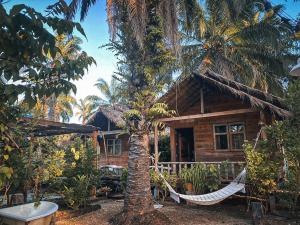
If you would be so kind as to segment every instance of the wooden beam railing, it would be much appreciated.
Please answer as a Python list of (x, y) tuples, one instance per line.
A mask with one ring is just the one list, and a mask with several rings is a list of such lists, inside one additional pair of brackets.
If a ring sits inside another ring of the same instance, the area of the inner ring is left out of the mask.
[[(216, 166), (218, 173), (220, 181), (225, 182), (232, 181), (242, 170), (245, 166), (245, 162), (240, 161), (236, 162), (230, 162), (225, 161), (221, 162), (158, 162), (158, 169), (160, 173), (166, 172), (169, 174), (175, 174), (179, 176), (183, 168), (190, 168), (196, 165), (197, 164), (203, 164), (204, 167), (209, 167), (207, 166), (212, 165)], [(151, 166), (152, 169), (155, 166)]]

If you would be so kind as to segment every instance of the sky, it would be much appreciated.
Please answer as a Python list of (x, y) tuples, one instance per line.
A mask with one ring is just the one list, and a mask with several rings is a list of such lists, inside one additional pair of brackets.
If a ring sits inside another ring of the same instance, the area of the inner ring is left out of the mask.
[[(82, 49), (85, 51), (96, 60), (97, 64), (90, 67), (86, 73), (82, 80), (76, 81), (74, 83), (77, 87), (77, 92), (75, 96), (77, 100), (82, 99), (88, 95), (101, 95), (98, 89), (94, 85), (97, 79), (102, 78), (109, 82), (110, 82), (112, 75), (116, 69), (116, 64), (117, 60), (113, 53), (105, 48), (101, 48), (102, 45), (109, 43), (109, 36), (108, 27), (106, 19), (106, 0), (98, 0), (96, 5), (92, 6), (85, 20), (81, 24), (85, 31), (87, 37), (87, 41), (83, 36), (78, 36), (83, 40)], [(40, 12), (44, 11), (48, 5), (53, 4), (58, 1), (52, 0), (9, 0), (5, 7), (9, 8), (13, 5), (18, 4), (26, 4)], [(295, 2), (294, 0), (271, 0), (271, 4), (280, 4), (284, 5), (285, 9), (284, 11), (290, 16), (295, 19), (300, 13), (300, 1)], [(79, 123), (77, 118), (73, 117), (70, 122)]]

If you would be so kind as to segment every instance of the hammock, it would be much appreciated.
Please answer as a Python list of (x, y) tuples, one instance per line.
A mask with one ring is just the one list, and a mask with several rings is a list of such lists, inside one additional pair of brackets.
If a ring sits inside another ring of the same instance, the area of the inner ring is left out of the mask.
[(188, 195), (177, 193), (171, 186), (164, 178), (160, 173), (160, 175), (163, 179), (170, 192), (170, 197), (176, 201), (178, 203), (180, 203), (180, 198), (184, 199), (190, 202), (201, 205), (212, 205), (220, 202), (234, 194), (240, 191), (244, 192), (245, 194), (245, 187), (246, 169), (244, 168), (243, 170), (230, 184), (223, 188), (217, 191), (211, 193), (200, 195)]

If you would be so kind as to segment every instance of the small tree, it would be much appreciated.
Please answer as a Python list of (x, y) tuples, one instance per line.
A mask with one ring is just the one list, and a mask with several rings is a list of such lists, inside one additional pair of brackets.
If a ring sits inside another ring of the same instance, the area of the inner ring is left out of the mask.
[(12, 166), (8, 161), (11, 155), (19, 155), (21, 150), (20, 144), (28, 134), (19, 133), (17, 128), (10, 128), (11, 125), (16, 123), (16, 119), (22, 115), (18, 102), (21, 99), (32, 108), (38, 100), (53, 94), (68, 93), (71, 91), (76, 91), (76, 87), (72, 84), (72, 80), (80, 79), (91, 64), (95, 62), (93, 58), (89, 57), (85, 52), (81, 52), (76, 58), (63, 57), (55, 62), (55, 67), (49, 67), (49, 55), (54, 59), (56, 55), (61, 53), (60, 49), (56, 46), (56, 35), (65, 35), (69, 36), (76, 28), (81, 34), (85, 35), (83, 30), (79, 23), (75, 23), (65, 19), (61, 18), (61, 13), (65, 13), (68, 8), (66, 4), (62, 1), (48, 7), (46, 16), (23, 4), (13, 6), (8, 13), (1, 0), (0, 7), (0, 13), (1, 17), (0, 26), (0, 90), (0, 154), (1, 172), (0, 190), (2, 187), (3, 181), (10, 177), (13, 170)]

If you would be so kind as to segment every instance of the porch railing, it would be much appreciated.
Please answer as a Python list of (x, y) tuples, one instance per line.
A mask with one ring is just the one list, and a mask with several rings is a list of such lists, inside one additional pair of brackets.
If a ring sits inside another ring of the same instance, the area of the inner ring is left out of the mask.
[[(224, 182), (231, 181), (240, 173), (245, 166), (245, 162), (240, 162), (242, 161), (234, 162), (225, 161), (221, 162), (159, 162), (158, 165), (158, 169), (161, 173), (166, 172), (169, 174), (174, 174), (179, 175), (181, 172), (183, 168), (189, 168), (194, 166), (197, 164), (203, 164), (204, 167), (209, 167), (207, 166), (212, 165), (216, 166), (218, 173), (219, 179)], [(151, 167), (154, 168), (153, 164)]]

